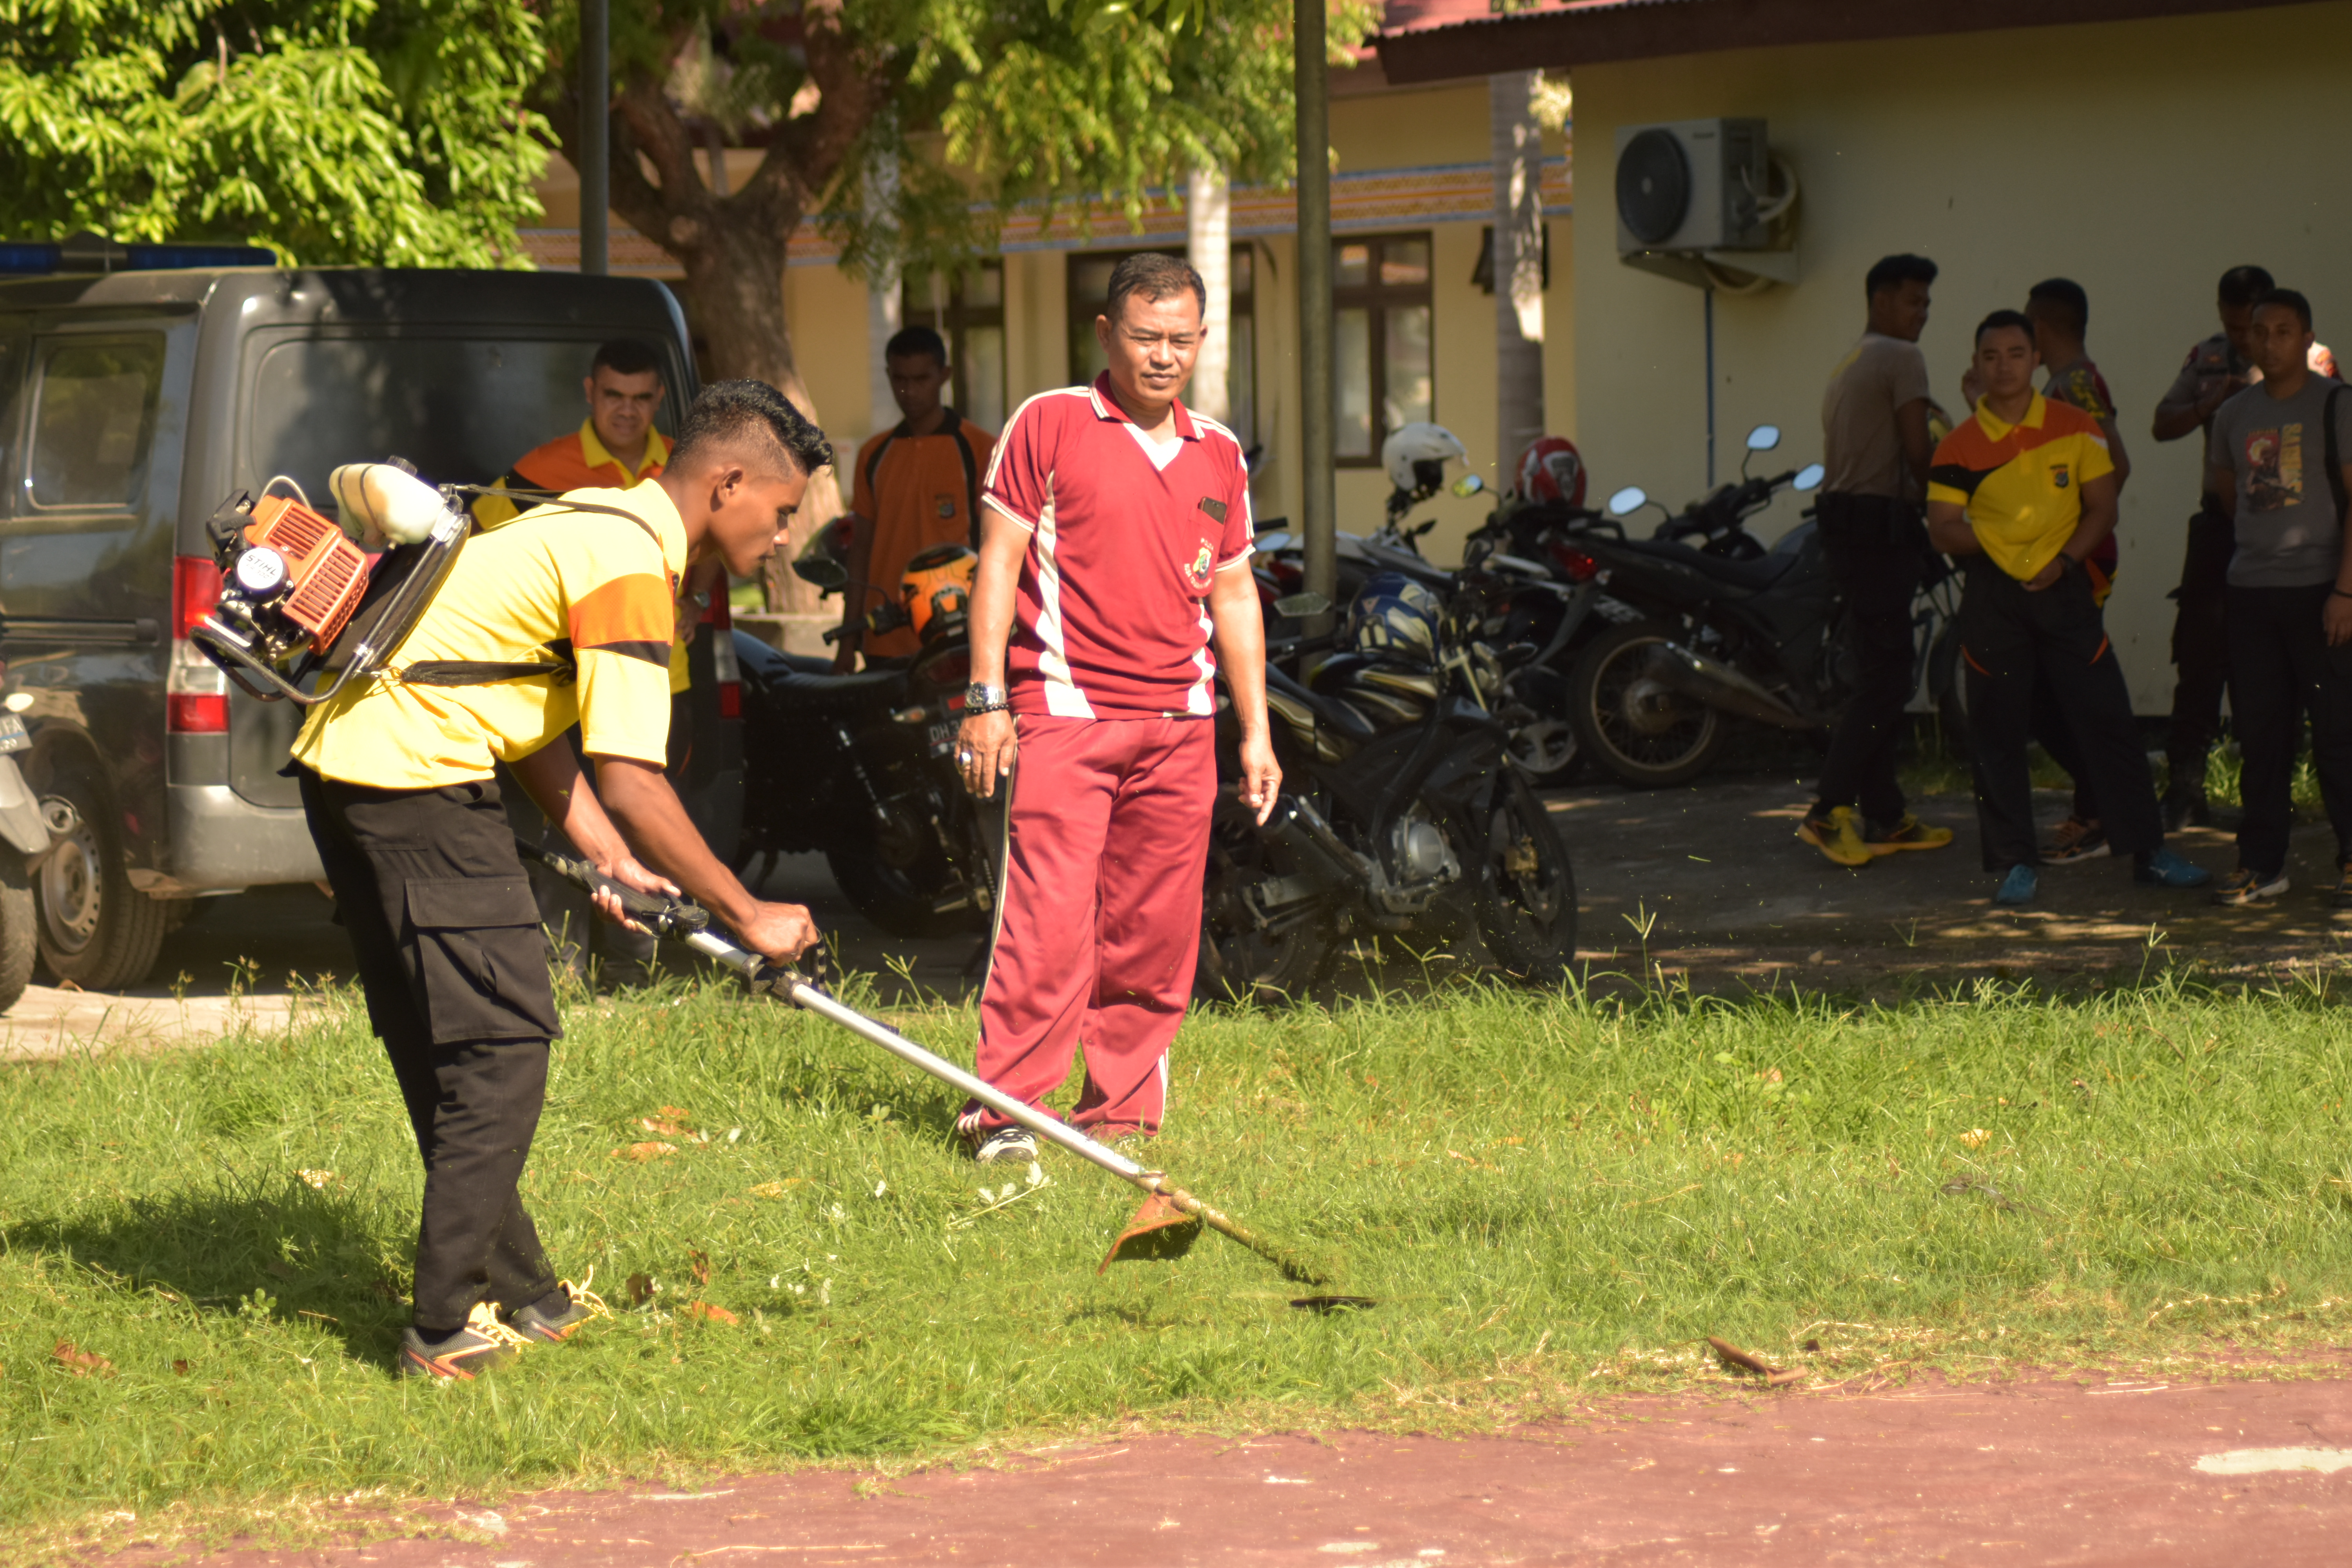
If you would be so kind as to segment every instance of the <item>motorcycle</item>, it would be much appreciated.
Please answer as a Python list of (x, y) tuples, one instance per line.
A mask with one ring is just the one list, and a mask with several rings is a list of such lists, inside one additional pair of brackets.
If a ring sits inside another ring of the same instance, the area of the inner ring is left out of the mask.
[[(1575, 953), (1576, 900), (1570, 860), (1543, 805), (1507, 756), (1510, 731), (1491, 710), (1471, 643), (1476, 610), (1431, 615), (1424, 654), (1352, 635), (1353, 646), (1321, 658), (1304, 679), (1282, 665), (1334, 647), (1337, 637), (1291, 639), (1269, 648), (1267, 702), (1285, 791), (1263, 826), (1239, 797), (1239, 727), (1228, 701), (1217, 717), (1220, 788), (1212, 825), (1196, 992), (1203, 997), (1304, 997), (1322, 979), (1345, 942), (1357, 934), (1412, 937), (1427, 943), (1479, 940), (1496, 968), (1535, 985), (1558, 984), (1569, 975)], [(1282, 600), (1283, 616), (1293, 621), (1329, 610), (1318, 595)], [(1361, 622), (1370, 593), (1350, 612), (1351, 626)]]
[[(968, 564), (958, 581), (925, 552), (908, 564), (908, 580), (924, 590), (918, 615), (903, 604), (885, 604), (867, 618), (875, 632), (915, 624), (923, 643), (912, 660), (840, 675), (827, 659), (781, 652), (744, 632), (734, 634), (744, 693), (746, 792), (739, 871), (761, 856), (761, 879), (778, 855), (822, 849), (841, 891), (862, 915), (898, 937), (938, 936), (960, 929), (984, 932), (992, 922), (997, 887), (989, 812), (967, 794), (952, 762), (969, 677)], [(829, 593), (850, 584), (836, 563), (804, 558), (794, 570)]]

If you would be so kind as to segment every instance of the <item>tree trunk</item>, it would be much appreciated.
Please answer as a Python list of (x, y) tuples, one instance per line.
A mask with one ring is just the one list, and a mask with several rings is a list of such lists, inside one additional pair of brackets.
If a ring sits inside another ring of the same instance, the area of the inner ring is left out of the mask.
[[(782, 288), (783, 248), (749, 224), (712, 224), (688, 237), (676, 232), (697, 220), (673, 220), (673, 234), (686, 273), (688, 298), (706, 342), (710, 379), (761, 379), (778, 388), (813, 422), (822, 422), (794, 363)], [(814, 474), (786, 544), (762, 569), (762, 596), (770, 610), (814, 616), (824, 609), (816, 589), (790, 572), (790, 563), (815, 531), (845, 510), (834, 469)], [(838, 462), (845, 465), (851, 454), (843, 452)]]
[(1187, 199), (1189, 261), (1203, 280), (1206, 295), (1202, 342), (1186, 398), (1188, 405), (1222, 423), (1230, 417), (1229, 379), (1231, 364), (1231, 255), (1229, 184), (1222, 170), (1205, 166), (1191, 171)]
[(1516, 466), (1528, 447), (1546, 433), (1542, 345), (1544, 334), (1543, 264), (1544, 226), (1540, 184), (1542, 151), (1540, 128), (1531, 108), (1537, 72), (1501, 73), (1489, 78), (1494, 198), (1492, 264), (1495, 290), (1497, 374), (1496, 467), (1500, 487), (1516, 485)]

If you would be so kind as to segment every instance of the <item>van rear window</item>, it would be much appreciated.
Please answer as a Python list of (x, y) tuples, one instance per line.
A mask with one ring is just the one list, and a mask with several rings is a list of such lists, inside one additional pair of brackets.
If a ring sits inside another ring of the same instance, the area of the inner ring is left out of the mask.
[(143, 494), (164, 361), (163, 339), (158, 334), (120, 340), (54, 341), (44, 348), (26, 478), (32, 502), (41, 508), (121, 507), (135, 504)]
[[(293, 478), (321, 510), (332, 510), (325, 481), (338, 465), (403, 457), (428, 481), (490, 483), (535, 447), (578, 428), (588, 413), (583, 388), (599, 339), (554, 340), (404, 337), (289, 340), (265, 350), (251, 382), (238, 485), (253, 489), (279, 473)], [(656, 342), (665, 359), (669, 392), (656, 426), (667, 435), (677, 430), (678, 371), (668, 344)]]

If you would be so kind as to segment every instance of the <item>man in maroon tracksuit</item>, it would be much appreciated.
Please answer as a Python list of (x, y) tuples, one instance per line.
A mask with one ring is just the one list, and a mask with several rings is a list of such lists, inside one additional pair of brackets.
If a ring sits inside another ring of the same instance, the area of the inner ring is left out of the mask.
[[(958, 754), (969, 786), (984, 797), (1009, 776), (1007, 859), (996, 942), (982, 1000), (977, 1074), (1034, 1105), (1066, 1079), (1075, 1051), (1083, 1050), (1087, 1078), (1072, 1121), (1108, 1140), (1155, 1134), (1164, 1113), (1167, 1051), (1189, 999), (1197, 952), (1206, 847), (1217, 782), (1213, 730), (1220, 665), (1242, 730), (1243, 799), (1265, 819), (1281, 784), (1267, 730), (1261, 611), (1249, 563), (1253, 539), (1246, 466), (1233, 433), (1177, 402), (1201, 348), (1205, 292), (1199, 276), (1178, 258), (1145, 252), (1118, 265), (1096, 330), (1109, 367), (1092, 385), (1044, 394), (1020, 407), (998, 441), (983, 490), (984, 535), (971, 605), (971, 679)], [(974, 1103), (958, 1126), (982, 1163), (1035, 1159), (1030, 1134)]]

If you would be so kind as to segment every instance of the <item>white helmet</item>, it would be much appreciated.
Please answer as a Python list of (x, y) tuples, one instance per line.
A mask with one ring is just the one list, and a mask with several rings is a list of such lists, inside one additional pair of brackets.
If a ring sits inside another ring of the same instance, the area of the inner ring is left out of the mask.
[(1381, 463), (1396, 489), (1422, 496), (1432, 494), (1444, 484), (1444, 465), (1450, 460), (1466, 460), (1466, 447), (1449, 431), (1434, 423), (1416, 422), (1400, 427), (1387, 437), (1381, 447)]

